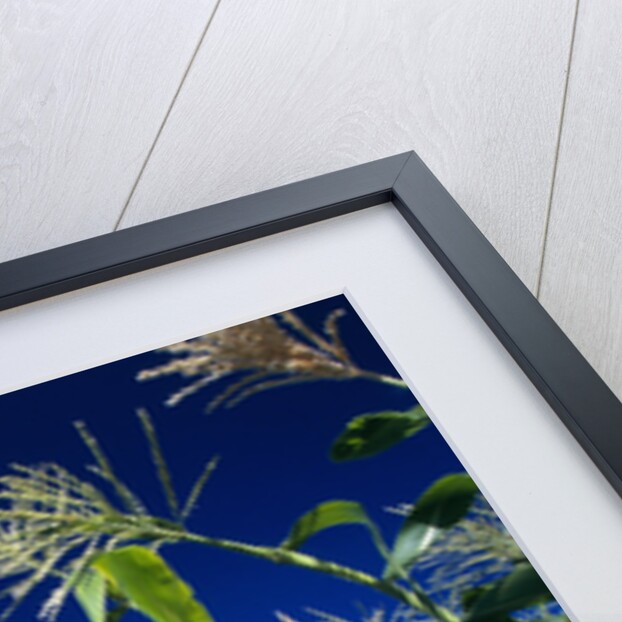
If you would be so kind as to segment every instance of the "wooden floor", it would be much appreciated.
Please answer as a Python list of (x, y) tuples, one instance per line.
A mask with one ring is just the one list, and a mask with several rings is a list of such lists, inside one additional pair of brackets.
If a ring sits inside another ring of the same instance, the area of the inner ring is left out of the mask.
[(622, 4), (616, 0), (480, 0), (476, 1), (438, 0), (253, 0), (126, 0), (122, 3), (10, 0), (0, 4), (0, 261), (405, 150), (416, 150), (617, 393), (622, 398), (622, 90)]

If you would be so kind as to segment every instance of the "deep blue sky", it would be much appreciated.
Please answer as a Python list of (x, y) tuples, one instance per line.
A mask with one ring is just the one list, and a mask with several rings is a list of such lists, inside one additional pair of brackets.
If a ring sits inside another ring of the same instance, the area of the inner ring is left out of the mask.
[[(367, 412), (411, 407), (416, 399), (407, 391), (363, 381), (314, 383), (258, 394), (234, 408), (203, 415), (203, 407), (216, 390), (210, 387), (174, 408), (163, 407), (163, 400), (186, 381), (179, 376), (139, 383), (134, 379), (138, 371), (168, 360), (166, 355), (151, 352), (1, 396), (2, 436), (0, 440), (0, 470), (5, 473), (10, 462), (31, 463), (54, 461), (88, 479), (84, 466), (92, 460), (70, 423), (83, 418), (105, 448), (119, 475), (147, 501), (153, 514), (167, 514), (147, 448), (134, 412), (137, 407), (147, 407), (153, 416), (173, 474), (179, 497), (184, 498), (206, 460), (218, 453), (222, 460), (188, 526), (195, 532), (261, 544), (279, 544), (296, 518), (321, 501), (337, 498), (361, 501), (391, 542), (401, 519), (382, 510), (385, 506), (414, 500), (428, 485), (442, 475), (463, 470), (457, 459), (433, 426), (409, 440), (374, 458), (335, 465), (327, 456), (332, 443), (353, 416)], [(390, 608), (391, 601), (362, 588), (307, 571), (191, 545), (163, 549), (166, 559), (192, 586), (218, 622), (260, 622), (274, 620), (275, 609), (307, 621), (302, 608), (309, 606), (354, 620), (360, 619), (357, 602), (369, 608), (383, 603)], [(360, 366), (396, 375), (395, 370), (343, 296), (301, 307), (298, 312), (307, 322), (319, 328), (325, 315), (336, 306), (348, 309), (341, 323), (343, 339)], [(383, 566), (364, 529), (354, 526), (325, 531), (307, 543), (305, 551), (378, 574)], [(37, 591), (12, 619), (32, 621), (45, 592)], [(61, 622), (85, 622), (73, 601), (60, 615)], [(134, 613), (125, 617), (126, 622), (137, 622), (144, 618)]]

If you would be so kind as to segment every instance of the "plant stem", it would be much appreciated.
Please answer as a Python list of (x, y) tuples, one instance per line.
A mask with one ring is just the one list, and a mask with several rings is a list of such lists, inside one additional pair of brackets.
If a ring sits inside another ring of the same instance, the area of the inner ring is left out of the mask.
[(357, 377), (384, 384), (389, 385), (408, 390), (407, 384), (400, 378), (384, 374), (363, 370), (358, 370), (355, 377)]
[(171, 541), (186, 541), (245, 554), (280, 564), (285, 564), (308, 569), (330, 575), (351, 582), (363, 585), (392, 597), (418, 611), (428, 614), (440, 622), (460, 622), (458, 618), (450, 611), (433, 603), (415, 584), (411, 584), (414, 591), (408, 590), (396, 583), (381, 579), (367, 573), (334, 562), (323, 560), (301, 552), (278, 547), (270, 547), (253, 545), (224, 539), (219, 539), (186, 532), (163, 532), (159, 530), (159, 535), (170, 536)]
[(459, 618), (446, 609), (438, 605), (426, 594), (418, 583), (408, 576), (408, 575), (405, 571), (402, 576), (403, 580), (407, 582), (411, 589), (419, 598), (426, 609), (426, 613), (434, 616), (438, 620), (445, 622), (459, 622)]

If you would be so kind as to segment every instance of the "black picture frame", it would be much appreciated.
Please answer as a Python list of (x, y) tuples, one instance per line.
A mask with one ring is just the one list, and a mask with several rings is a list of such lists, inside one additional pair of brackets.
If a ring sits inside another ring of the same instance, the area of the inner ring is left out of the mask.
[(479, 230), (421, 160), (412, 151), (89, 239), (0, 264), (0, 311), (162, 265), (391, 201), (493, 332), (621, 497), (622, 487), (622, 404)]

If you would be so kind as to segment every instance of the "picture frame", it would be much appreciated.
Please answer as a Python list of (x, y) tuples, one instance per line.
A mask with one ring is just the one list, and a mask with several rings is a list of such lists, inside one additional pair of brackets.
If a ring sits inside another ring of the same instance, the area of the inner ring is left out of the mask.
[(622, 497), (622, 404), (479, 230), (413, 150), (412, 151), (324, 175), (56, 248), (0, 264), (0, 311), (159, 266), (384, 203), (391, 202), (535, 386), (619, 495)]
[[(438, 377), (435, 390), (415, 375), (396, 346), (400, 330), (421, 334), (402, 311), (391, 337), (379, 317), (369, 294), (347, 288), (347, 297), (427, 411), (572, 620), (608, 622), (619, 619), (620, 610), (611, 588), (620, 548), (618, 544), (620, 508), (620, 465), (615, 453), (621, 435), (618, 400), (419, 158), (410, 152), (15, 260), (0, 265), (0, 337), (8, 353), (0, 366), (6, 377), (0, 393), (47, 380), (315, 300), (322, 294), (345, 293), (335, 278), (327, 290), (303, 283), (315, 269), (309, 265), (295, 294), (274, 306), (269, 300), (279, 288), (269, 280), (264, 288), (245, 279), (232, 298), (246, 286), (249, 299), (261, 293), (261, 303), (249, 313), (230, 301), (228, 313), (150, 338), (125, 349), (123, 339), (144, 322), (157, 335), (157, 322), (151, 322), (149, 305), (136, 305), (154, 283), (163, 281), (161, 297), (167, 286), (183, 305), (191, 300), (182, 293), (197, 285), (197, 278), (222, 271), (216, 293), (223, 294), (230, 281), (266, 251), (282, 243), (280, 262), (319, 227), (335, 247), (344, 249), (318, 266), (319, 271), (331, 269), (330, 261), (353, 261), (348, 270), (359, 273), (360, 280), (377, 279), (374, 261), (394, 242), (381, 231), (384, 217), (399, 232), (400, 244), (415, 244), (430, 272), (429, 281), (442, 280), (464, 307), (481, 327), (479, 338), (506, 355), (495, 360), (526, 394), (519, 408), (535, 408), (525, 419), (540, 420), (535, 427), (529, 423), (519, 444), (528, 449), (530, 433), (538, 453), (546, 452), (552, 467), (544, 474), (542, 457), (512, 467), (513, 472), (492, 476), (497, 458), (518, 459), (510, 450), (511, 432), (500, 440), (499, 452), (490, 451), (480, 479), (480, 464), (473, 464), (473, 447), (462, 453), (463, 439), (446, 421), (450, 398), (439, 409), (435, 394), (454, 382), (457, 366), (445, 370), (436, 356), (429, 375)], [(106, 338), (85, 339), (105, 321), (104, 334), (120, 333), (113, 344), (76, 365), (52, 354), (68, 344), (68, 351), (97, 350)], [(407, 265), (400, 267), (385, 290), (400, 300), (422, 285), (411, 279)], [(589, 535), (578, 545), (558, 556), (559, 545), (585, 526), (588, 515), (594, 514)], [(424, 349), (430, 355), (434, 339), (453, 340), (466, 325), (441, 332), (444, 316), (436, 324)], [(497, 442), (498, 429), (487, 432), (492, 413), (473, 421), (484, 435), (481, 445)], [(368, 242), (370, 259), (359, 264), (350, 254), (355, 237)], [(556, 507), (567, 516), (573, 504), (581, 506), (553, 538)], [(604, 569), (597, 585), (584, 581), (587, 562)], [(44, 332), (60, 332), (44, 345), (42, 360), (30, 356)], [(33, 365), (27, 382), (11, 380), (11, 368)], [(21, 344), (24, 329), (34, 317), (43, 326)], [(97, 306), (111, 294), (113, 313), (109, 319)], [(130, 326), (118, 331), (115, 323), (127, 306)], [(559, 485), (550, 502), (542, 503), (550, 485)], [(514, 490), (522, 471), (530, 471), (521, 490)], [(80, 327), (65, 317), (73, 304)], [(549, 418), (533, 397), (538, 392), (538, 400), (556, 415)], [(490, 361), (470, 377), (493, 371)], [(548, 513), (545, 527), (538, 529), (539, 512)], [(397, 251), (391, 259), (408, 263), (410, 259)], [(491, 389), (500, 395), (508, 387), (503, 382)], [(575, 437), (585, 454), (578, 452), (566, 429)], [(422, 316), (430, 320), (438, 300), (431, 300), (432, 309)], [(497, 382), (494, 376), (480, 383), (480, 389)], [(23, 347), (25, 361), (11, 359)], [(306, 261), (312, 265), (319, 257), (317, 249)], [(240, 255), (227, 267), (227, 254)], [(571, 568), (574, 558), (583, 561), (579, 569)], [(534, 506), (517, 512), (516, 507), (534, 502)], [(182, 321), (171, 317), (168, 328)], [(417, 341), (407, 336), (411, 351)], [(176, 308), (170, 303), (160, 316)], [(296, 259), (305, 262), (305, 248)], [(503, 403), (502, 394), (489, 402)], [(511, 417), (521, 415), (515, 405)], [(315, 291), (307, 298), (305, 286)], [(467, 414), (477, 416), (473, 405)]]

